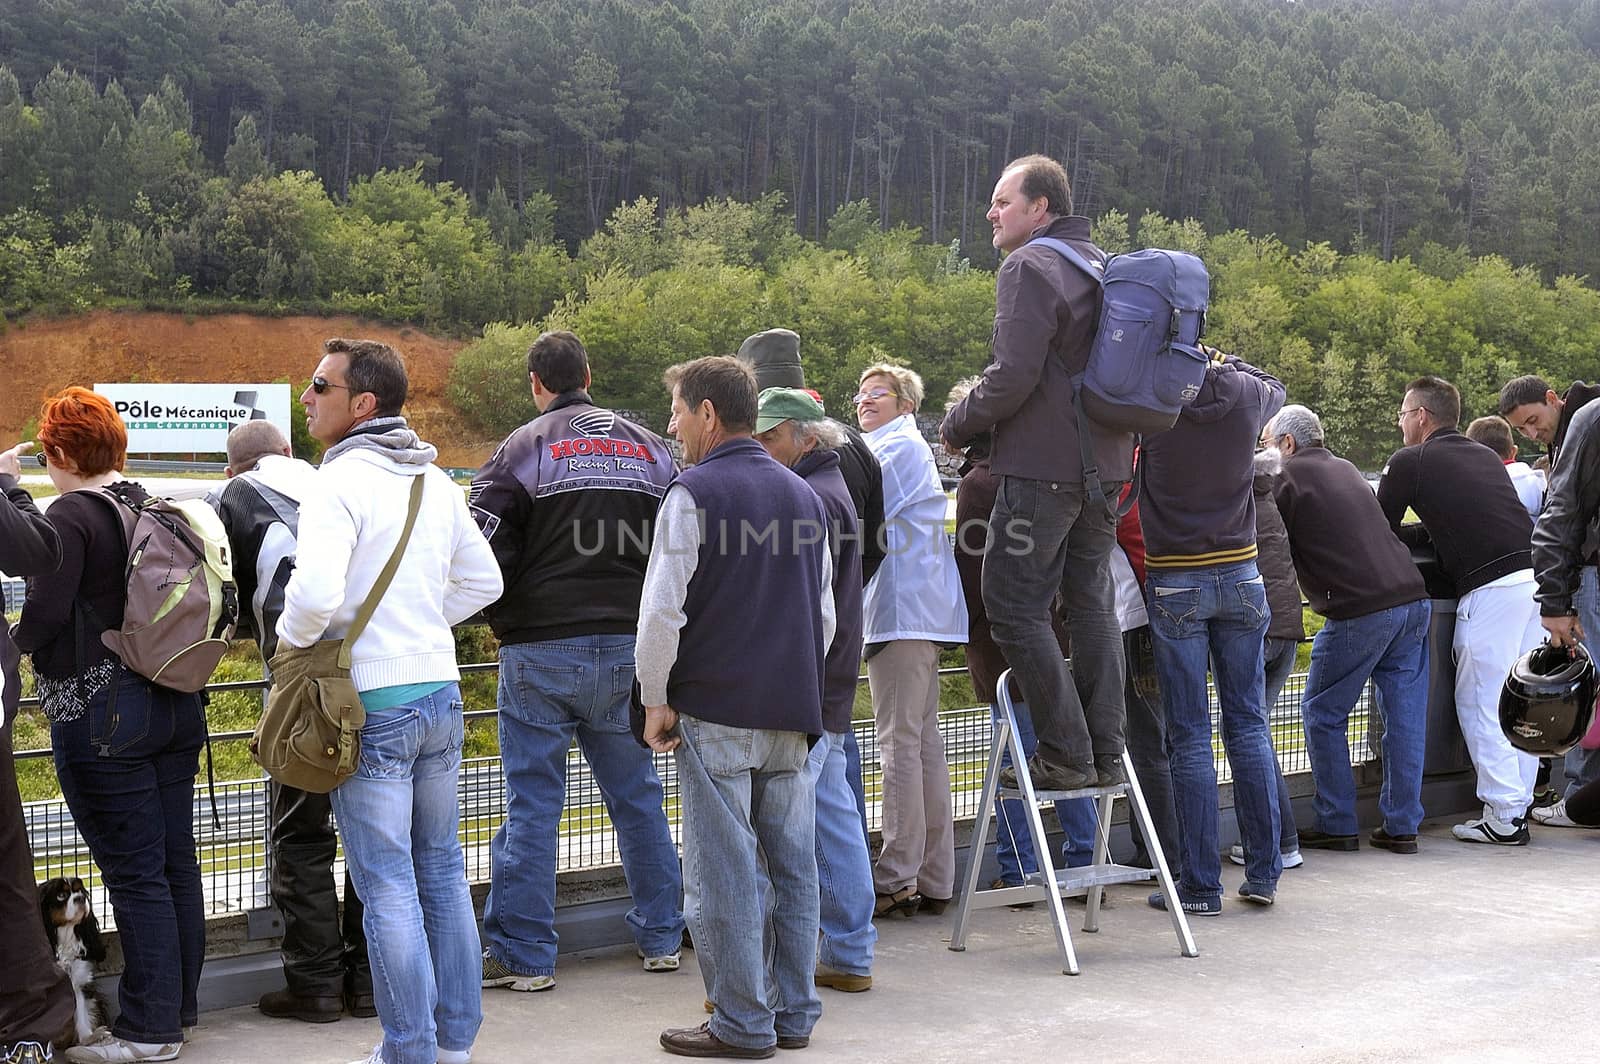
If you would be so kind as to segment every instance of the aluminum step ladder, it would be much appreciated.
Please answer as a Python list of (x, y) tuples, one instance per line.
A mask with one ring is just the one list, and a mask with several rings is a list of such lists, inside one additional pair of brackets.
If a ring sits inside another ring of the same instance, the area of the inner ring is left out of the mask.
[[(1022, 799), (1027, 813), (1026, 823), (1039, 871), (1027, 876), (1022, 886), (979, 889), (983, 835), (977, 835), (959, 897), (949, 949), (963, 952), (972, 910), (1046, 899), (1066, 975), (1078, 975), (1080, 970), (1061, 898), (1086, 894), (1087, 909), (1082, 930), (1097, 933), (1103, 888), (1107, 885), (1155, 880), (1164, 898), (1183, 957), (1196, 957), (1198, 952), (1132, 764), (1125, 751), (1122, 756), (1127, 776), (1126, 784), (1065, 791), (1036, 791), (1028, 774), (1009, 691), (1009, 668), (996, 685), (1001, 719), (995, 731), (974, 829), (985, 833), (999, 797)], [(1081, 797), (1095, 798), (1098, 823), (1091, 865), (1057, 870), (1040, 811), (1041, 803)], [(1109, 859), (1109, 835), (1113, 802), (1119, 796), (1127, 797), (1155, 867), (1151, 869), (1115, 864)], [(1018, 788), (1002, 790), (998, 784), (1003, 755), (1008, 749), (1017, 771)]]

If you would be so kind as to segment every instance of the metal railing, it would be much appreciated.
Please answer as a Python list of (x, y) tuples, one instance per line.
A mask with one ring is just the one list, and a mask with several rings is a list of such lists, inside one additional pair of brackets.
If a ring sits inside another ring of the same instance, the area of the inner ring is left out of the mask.
[[(266, 777), (220, 782), (215, 785), (216, 821), (202, 774), (195, 800), (194, 824), (208, 912), (214, 916), (270, 906), (269, 792)], [(589, 765), (575, 747), (567, 753), (567, 803), (559, 831), (558, 871), (589, 869), (619, 864), (617, 840)], [(63, 800), (57, 798), (24, 803), (37, 880), (60, 875), (79, 876), (88, 886), (103, 925), (115, 926), (100, 876)], [(487, 881), (490, 871), (490, 842), (505, 817), (506, 794), (499, 756), (464, 759), (460, 773), (461, 838), (469, 881)], [(989, 709), (986, 705), (940, 713), (940, 729), (950, 770), (954, 816), (959, 820), (975, 815), (990, 745)], [(1286, 774), (1310, 769), (1299, 712), (1305, 675), (1292, 676), (1269, 713), (1276, 752)], [(880, 827), (881, 775), (876, 731), (870, 719), (854, 722), (861, 751), (869, 827)], [(674, 841), (680, 841), (678, 787), (672, 756), (655, 755)], [(1368, 760), (1367, 721), (1372, 689), (1368, 688), (1351, 716), (1349, 745), (1352, 764)], [(264, 680), (215, 684), (207, 691), (263, 691)], [(1214, 740), (1219, 783), (1232, 779), (1219, 741)], [(212, 744), (247, 742), (250, 732), (213, 733)], [(467, 709), (468, 721), (495, 718), (496, 709)], [(461, 666), (465, 674), (496, 671), (496, 662)], [(18, 760), (50, 757), (50, 750), (17, 751)], [(941, 676), (965, 675), (964, 668), (940, 669)], [(1214, 736), (1219, 711), (1211, 691)]]

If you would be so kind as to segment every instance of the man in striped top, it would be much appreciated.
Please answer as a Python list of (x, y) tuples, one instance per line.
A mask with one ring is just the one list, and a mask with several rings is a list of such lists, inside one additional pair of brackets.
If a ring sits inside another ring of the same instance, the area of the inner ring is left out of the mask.
[[(1256, 557), (1252, 459), (1259, 432), (1283, 404), (1286, 390), (1278, 380), (1234, 357), (1214, 352), (1199, 394), (1171, 429), (1144, 440), (1140, 455), (1144, 488), (1140, 514), (1146, 549), (1146, 592), (1157, 671), (1166, 702), (1173, 788), (1180, 832), (1181, 868), (1179, 891), (1184, 910), (1200, 916), (1221, 913), (1219, 814), (1206, 674), (1213, 670), (1221, 709), (1221, 724), (1234, 776), (1234, 800), (1247, 863), (1240, 898), (1270, 906), (1282, 868), (1279, 850), (1280, 813), (1262, 682), (1263, 646), (1270, 615)], [(1150, 904), (1163, 907), (1162, 895), (1155, 894)]]

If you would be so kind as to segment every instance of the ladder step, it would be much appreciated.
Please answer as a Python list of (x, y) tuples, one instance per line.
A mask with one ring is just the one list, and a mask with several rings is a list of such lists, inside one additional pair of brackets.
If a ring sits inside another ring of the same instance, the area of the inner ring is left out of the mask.
[[(1064, 894), (1085, 893), (1090, 887), (1149, 881), (1155, 878), (1154, 870), (1111, 864), (1060, 870), (1056, 872), (1057, 892)], [(983, 889), (973, 892), (970, 903), (972, 909), (983, 909), (1035, 901), (1046, 894), (1042, 876), (1034, 872), (1023, 885)]]
[(1056, 873), (1056, 882), (1059, 891), (1081, 890), (1096, 886), (1149, 881), (1156, 877), (1156, 872), (1151, 869), (1113, 864), (1060, 869)]
[[(1068, 790), (1055, 790), (1035, 789), (1035, 797), (1041, 802), (1051, 802), (1083, 797), (1099, 797), (1107, 795), (1125, 795), (1127, 791), (1127, 783), (1104, 787), (1097, 786)], [(1002, 786), (998, 788), (998, 794), (1001, 798), (1022, 800), (1024, 796), (1020, 788), (1007, 788)]]

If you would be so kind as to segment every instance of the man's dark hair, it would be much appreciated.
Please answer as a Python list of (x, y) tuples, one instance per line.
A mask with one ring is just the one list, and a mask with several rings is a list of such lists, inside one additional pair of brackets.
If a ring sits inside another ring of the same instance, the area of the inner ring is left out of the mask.
[(1456, 427), (1460, 422), (1460, 397), (1458, 389), (1448, 381), (1432, 376), (1422, 376), (1411, 381), (1406, 388), (1406, 393), (1414, 395), (1417, 402), (1426, 409), (1434, 422), (1443, 427)]
[(751, 367), (734, 356), (710, 356), (669, 367), (664, 376), (664, 384), (670, 389), (676, 388), (685, 405), (693, 410), (704, 400), (709, 400), (725, 431), (737, 433), (753, 433), (760, 401), (754, 373)]
[(1069, 176), (1064, 167), (1055, 160), (1043, 155), (1035, 154), (1019, 158), (1008, 164), (1003, 172), (1021, 170), (1023, 175), (1020, 190), (1024, 198), (1031, 201), (1042, 197), (1046, 199), (1048, 212), (1060, 217), (1073, 214), (1073, 200)]
[(1465, 432), (1467, 437), (1490, 448), (1503, 460), (1510, 460), (1515, 452), (1510, 426), (1504, 418), (1496, 415), (1489, 415), (1476, 419), (1470, 423)]
[(1553, 390), (1544, 378), (1534, 375), (1525, 375), (1514, 378), (1506, 383), (1500, 391), (1497, 410), (1501, 417), (1508, 417), (1519, 406), (1530, 404), (1541, 404), (1545, 402), (1547, 394)]
[(352, 396), (366, 392), (373, 393), (377, 403), (376, 416), (390, 417), (399, 415), (408, 396), (408, 379), (402, 357), (395, 349), (378, 341), (332, 338), (324, 341), (323, 354), (344, 354), (347, 360), (346, 382)]
[(569, 330), (557, 330), (542, 333), (527, 351), (527, 366), (529, 373), (537, 375), (546, 391), (559, 394), (584, 388), (589, 368), (586, 350), (577, 336)]

